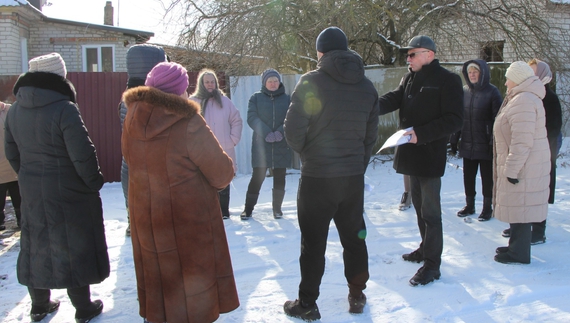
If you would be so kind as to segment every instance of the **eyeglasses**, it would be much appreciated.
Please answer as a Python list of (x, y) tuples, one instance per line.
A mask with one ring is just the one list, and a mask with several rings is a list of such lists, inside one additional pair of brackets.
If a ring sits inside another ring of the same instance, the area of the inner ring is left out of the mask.
[(429, 52), (429, 50), (423, 50), (425, 51), (420, 51), (411, 53), (406, 55), (405, 58), (408, 59), (408, 58), (413, 59), (417, 54), (422, 53)]

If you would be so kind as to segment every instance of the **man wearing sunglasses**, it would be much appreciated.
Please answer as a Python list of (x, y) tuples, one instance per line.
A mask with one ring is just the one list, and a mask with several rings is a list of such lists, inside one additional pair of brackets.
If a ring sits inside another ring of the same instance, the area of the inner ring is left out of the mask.
[(412, 135), (409, 143), (399, 146), (395, 154), (393, 166), (398, 174), (410, 175), (412, 200), (417, 216), (418, 226), (422, 240), (417, 250), (402, 256), (405, 261), (425, 263), (409, 281), (412, 286), (428, 284), (441, 276), (440, 270), (443, 239), (440, 196), (441, 178), (444, 174), (446, 163), (447, 143), (449, 135), (461, 129), (463, 120), (463, 91), (460, 77), (440, 66), (439, 61), (435, 59), (436, 47), (432, 39), (427, 36), (421, 35), (412, 38), (407, 46), (400, 49), (405, 54), (409, 69), (398, 87), (380, 98), (380, 115), (399, 110), (400, 129), (412, 128), (403, 135)]

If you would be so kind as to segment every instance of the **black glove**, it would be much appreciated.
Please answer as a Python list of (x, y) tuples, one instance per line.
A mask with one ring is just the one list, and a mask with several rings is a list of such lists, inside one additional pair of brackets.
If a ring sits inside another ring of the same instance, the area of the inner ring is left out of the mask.
[(510, 183), (515, 184), (519, 183), (519, 180), (515, 178), (513, 178), (507, 177), (507, 179)]

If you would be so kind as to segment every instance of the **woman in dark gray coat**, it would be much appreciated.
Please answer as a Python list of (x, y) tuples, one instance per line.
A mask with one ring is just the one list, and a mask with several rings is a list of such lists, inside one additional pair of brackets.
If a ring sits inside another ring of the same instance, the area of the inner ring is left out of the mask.
[(54, 53), (31, 59), (29, 72), (24, 74), (17, 80), (13, 91), (17, 100), (12, 106), (7, 116), (5, 127), (5, 145), (6, 157), (18, 175), (22, 200), (21, 209), (22, 213), (20, 249), (17, 265), (18, 281), (27, 287), (32, 300), (31, 318), (35, 323), (59, 308), (59, 301), (50, 301), (50, 289), (66, 288), (71, 301), (76, 310), (75, 317), (77, 323), (87, 322), (102, 312), (103, 305), (100, 299), (92, 302), (90, 298), (90, 284), (100, 283), (109, 276), (110, 269), (104, 230), (101, 201), (99, 192), (104, 182), (98, 163), (95, 148), (89, 137), (76, 103), (76, 94), (73, 86), (66, 78), (65, 63), (59, 54)]
[(273, 169), (273, 183), (272, 200), (273, 214), (276, 219), (282, 218), (283, 214), (281, 208), (285, 192), (285, 182), (286, 168), (291, 166), (291, 151), (284, 137), (283, 124), (290, 102), (290, 97), (285, 93), (285, 89), (282, 83), (280, 74), (275, 69), (267, 69), (261, 74), (262, 86), (261, 90), (253, 94), (249, 101), (247, 119), (248, 124), (254, 131), (252, 140), (252, 161), (253, 173), (247, 191), (244, 211), (240, 215), (242, 220), (247, 220), (252, 216), (252, 212), (257, 202), (260, 190), (268, 168)]

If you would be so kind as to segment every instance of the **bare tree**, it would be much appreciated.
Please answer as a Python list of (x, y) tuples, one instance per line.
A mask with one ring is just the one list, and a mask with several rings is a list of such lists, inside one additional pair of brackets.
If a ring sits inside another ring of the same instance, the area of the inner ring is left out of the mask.
[(550, 1), (540, 0), (438, 0), (430, 1), (408, 0), (230, 0), (162, 0), (171, 2), (169, 8), (182, 5), (185, 29), (181, 33), (179, 44), (198, 53), (217, 53), (208, 55), (219, 64), (227, 66), (226, 70), (238, 75), (271, 66), (281, 70), (301, 73), (314, 68), (316, 64), (315, 40), (320, 30), (333, 25), (342, 28), (348, 36), (349, 46), (360, 54), (367, 65), (377, 64), (400, 66), (405, 64), (404, 56), (397, 50), (414, 36), (420, 34), (430, 35), (438, 45), (438, 53), (447, 60), (461, 61), (476, 57), (485, 44), (504, 44), (505, 55), (511, 60), (538, 57), (550, 62), (551, 66), (555, 69), (568, 59), (565, 49), (562, 53), (559, 49), (566, 46), (569, 40), (560, 27), (552, 23), (549, 6)]

